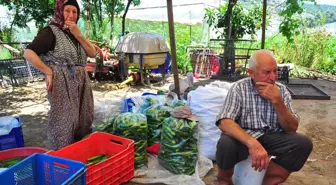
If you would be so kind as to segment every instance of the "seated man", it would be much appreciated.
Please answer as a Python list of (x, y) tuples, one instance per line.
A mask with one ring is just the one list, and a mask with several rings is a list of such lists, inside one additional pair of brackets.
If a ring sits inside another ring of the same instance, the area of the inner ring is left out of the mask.
[[(216, 161), (219, 168), (218, 179), (218, 185), (232, 184), (233, 169), (236, 163), (246, 159), (250, 155), (252, 159), (252, 167), (256, 170), (260, 170), (267, 169), (263, 182), (264, 185), (274, 185), (284, 182), (292, 172), (300, 170), (305, 163), (312, 150), (312, 143), (309, 138), (296, 132), (298, 128), (299, 118), (295, 113), (292, 107), (290, 94), (284, 85), (276, 82), (277, 78), (277, 64), (272, 52), (265, 50), (259, 50), (252, 55), (249, 61), (249, 67), (248, 72), (250, 77), (238, 81), (231, 87), (225, 101), (223, 109), (218, 118), (217, 125), (223, 132), (217, 144)], [(269, 161), (269, 155), (277, 157)]]

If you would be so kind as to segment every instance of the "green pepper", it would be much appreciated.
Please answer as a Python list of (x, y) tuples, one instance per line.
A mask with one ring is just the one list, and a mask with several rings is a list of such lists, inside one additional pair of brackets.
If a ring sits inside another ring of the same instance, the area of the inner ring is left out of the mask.
[(172, 129), (168, 127), (164, 125), (163, 127), (165, 131), (166, 129), (167, 133), (168, 133), (173, 136), (175, 136), (175, 133), (171, 130)]
[(185, 144), (186, 140), (181, 140), (178, 144), (172, 145), (165, 143), (167, 142), (162, 142), (164, 146), (169, 147), (167, 148), (175, 149), (180, 148)]
[(168, 142), (172, 144), (176, 144), (176, 141), (172, 138), (171, 138), (165, 134), (162, 134), (162, 136), (163, 140)]

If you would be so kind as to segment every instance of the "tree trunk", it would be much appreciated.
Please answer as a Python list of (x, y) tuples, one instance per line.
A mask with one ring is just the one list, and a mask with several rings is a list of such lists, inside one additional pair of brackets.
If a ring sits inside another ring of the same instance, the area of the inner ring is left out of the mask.
[[(234, 72), (234, 62), (235, 58), (234, 45), (234, 39), (232, 36), (232, 14), (233, 8), (237, 1), (238, 0), (229, 0), (229, 3), (228, 8), (226, 12), (224, 24), (224, 28), (228, 28), (227, 31), (226, 36), (226, 40), (225, 44), (223, 62), (219, 63), (221, 64), (220, 68), (221, 70), (221, 74), (225, 73), (230, 74), (232, 74), (230, 72)], [(229, 73), (228, 69), (229, 67), (229, 63), (231, 63), (231, 69)]]
[(90, 39), (90, 0), (87, 0), (87, 7), (88, 5), (87, 14), (87, 38)]
[(103, 4), (102, 0), (99, 0), (99, 6), (100, 18), (101, 27), (103, 24), (103, 16), (102, 13), (103, 15), (102, 4)]
[(101, 29), (103, 25), (103, 21), (102, 10), (102, 4), (101, 0), (98, 0), (97, 15), (98, 13), (98, 21), (99, 29)]
[(97, 26), (95, 22), (95, 18), (92, 13), (91, 16), (92, 14), (91, 21), (92, 19), (91, 23), (92, 21), (91, 27), (92, 25), (92, 36), (93, 38), (97, 38)]
[(114, 13), (112, 17), (111, 15), (111, 21), (110, 25), (111, 25), (110, 40), (110, 46), (112, 46), (113, 37), (114, 27)]
[(132, 1), (133, 0), (128, 0), (128, 2), (124, 13), (122, 19), (122, 35), (124, 35), (125, 31), (125, 21), (128, 10)]
[(114, 25), (114, 16), (115, 12), (116, 0), (112, 0), (111, 9), (111, 16), (110, 14), (111, 18), (110, 23), (111, 29), (110, 36), (110, 40), (109, 44), (110, 42), (110, 46), (111, 48), (113, 39)]

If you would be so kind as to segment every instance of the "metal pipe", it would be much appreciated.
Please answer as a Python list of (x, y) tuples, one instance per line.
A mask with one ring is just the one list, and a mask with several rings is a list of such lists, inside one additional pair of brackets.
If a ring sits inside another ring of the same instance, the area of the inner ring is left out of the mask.
[(267, 0), (263, 0), (263, 14), (262, 29), (262, 36), (261, 49), (264, 49), (265, 45), (265, 36), (266, 20), (267, 4)]

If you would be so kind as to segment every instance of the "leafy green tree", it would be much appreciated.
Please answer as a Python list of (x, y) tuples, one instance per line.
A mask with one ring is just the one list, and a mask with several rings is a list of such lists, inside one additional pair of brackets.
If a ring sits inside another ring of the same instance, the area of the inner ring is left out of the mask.
[(136, 6), (140, 4), (140, 0), (128, 0), (127, 3), (124, 13), (122, 17), (122, 34), (126, 33), (125, 32), (125, 22), (127, 13), (132, 2), (135, 6)]
[[(115, 16), (121, 15), (120, 14), (124, 11), (125, 11), (126, 6), (124, 1), (120, 0), (84, 0), (83, 3), (84, 11), (82, 11), (82, 17), (86, 22), (87, 20), (87, 11), (89, 6), (90, 8), (90, 22), (92, 34), (90, 37), (91, 39), (103, 42), (107, 40), (107, 39), (112, 40), (113, 36), (113, 33), (115, 33)], [(132, 0), (130, 4), (131, 5), (137, 6), (139, 5), (141, 1), (139, 0)], [(109, 30), (109, 35), (107, 38), (102, 35), (108, 30)], [(110, 24), (109, 29), (106, 23)]]
[(55, 0), (46, 0), (42, 1), (30, 0), (16, 0), (12, 1), (4, 0), (0, 0), (0, 5), (6, 6), (9, 10), (14, 12), (13, 19), (11, 25), (13, 26), (17, 26), (21, 28), (28, 28), (27, 23), (31, 21), (35, 21), (36, 27), (41, 28), (47, 24), (53, 15), (55, 4)]
[(41, 1), (31, 0), (15, 0), (11, 1), (5, 0), (0, 0), (0, 5), (6, 6), (13, 14), (8, 16), (10, 16), (11, 21), (9, 29), (10, 35), (12, 35), (14, 27), (16, 26), (20, 28), (28, 28), (28, 27), (27, 23), (31, 21), (35, 21), (35, 23), (36, 27), (41, 28), (45, 26), (50, 20), (50, 19), (53, 15), (55, 4), (55, 0), (45, 0)]
[(8, 25), (2, 24), (0, 21), (0, 42), (11, 42), (13, 39), (14, 35), (11, 29)]
[(234, 62), (235, 58), (235, 39), (241, 39), (244, 35), (248, 34), (253, 37), (258, 29), (259, 29), (262, 22), (262, 10), (260, 6), (256, 6), (249, 8), (244, 8), (239, 4), (235, 4), (231, 2), (214, 9), (208, 8), (205, 9), (206, 13), (205, 18), (210, 27), (214, 27), (219, 38), (226, 38), (224, 53), (224, 61), (220, 62), (221, 66), (220, 68), (222, 71), (228, 68), (228, 64)]
[[(90, 22), (86, 23), (89, 24), (90, 24), (90, 33), (90, 39), (97, 40), (103, 40), (102, 38), (102, 34), (101, 34), (106, 28), (106, 24), (103, 24), (105, 16), (104, 18), (105, 13), (103, 10), (104, 4), (103, 0), (97, 0), (93, 1), (89, 0), (84, 0), (86, 1), (82, 1), (83, 7), (84, 7), (82, 11), (81, 12), (81, 18), (83, 18), (84, 22), (87, 22), (88, 20), (88, 14), (89, 12), (89, 16)], [(90, 8), (90, 11), (88, 12), (88, 8)]]
[[(10, 15), (11, 21), (10, 26), (10, 30), (12, 33), (15, 26), (19, 28), (28, 28), (27, 23), (31, 21), (35, 21), (36, 27), (40, 29), (47, 25), (53, 16), (56, 0), (15, 0), (11, 1), (7, 0), (0, 0), (0, 5), (6, 6), (14, 14)], [(110, 27), (112, 31), (110, 33), (110, 39), (112, 38), (112, 34), (114, 29), (114, 17), (124, 11), (126, 6), (124, 1), (120, 0), (83, 0), (82, 3), (84, 8), (81, 12), (83, 20), (87, 22), (87, 9), (90, 4), (90, 20), (92, 27), (91, 26), (92, 34), (91, 38), (102, 42), (105, 38), (101, 36), (103, 32), (107, 29), (107, 25), (103, 23), (106, 22), (105, 18), (109, 18)], [(132, 4), (136, 6), (140, 4), (140, 0), (133, 0)]]
[[(232, 20), (231, 31), (230, 39), (239, 39), (243, 37), (243, 36), (247, 34), (251, 35), (255, 35), (257, 30), (259, 29), (262, 22), (262, 9), (256, 6), (251, 8), (245, 9), (240, 4), (236, 4), (233, 8), (232, 16)], [(226, 17), (226, 11), (228, 7), (228, 3), (215, 9), (208, 8), (204, 9), (206, 10), (205, 18), (207, 19), (207, 23), (215, 28), (219, 38), (227, 38), (228, 30), (229, 32), (229, 27), (225, 25)], [(223, 31), (220, 30), (223, 29)]]
[[(299, 29), (301, 25), (302, 27), (302, 22), (299, 16), (300, 15), (304, 12), (304, 3), (307, 2), (313, 2), (316, 4), (315, 0), (299, 1), (301, 0), (286, 0), (283, 4), (283, 8), (279, 11), (279, 15), (282, 19), (280, 26), (279, 24), (279, 29), (280, 33), (286, 37), (289, 42), (293, 42), (293, 36), (299, 34)], [(238, 0), (238, 4), (240, 2), (244, 2), (247, 0)], [(215, 25), (210, 22), (207, 22), (211, 25)], [(226, 10), (221, 10), (222, 12), (226, 12)], [(233, 11), (233, 16), (234, 18), (235, 14)], [(234, 20), (232, 20), (232, 24), (234, 24)], [(228, 24), (225, 27), (229, 28)], [(230, 2), (235, 0), (229, 0)], [(214, 18), (212, 21), (215, 21)], [(258, 6), (262, 7), (260, 5), (260, 4)], [(218, 13), (217, 15), (214, 16), (218, 16)], [(208, 10), (207, 13), (208, 15)]]
[[(289, 42), (293, 42), (293, 36), (299, 34), (299, 29), (301, 25), (302, 21), (298, 18), (298, 15), (302, 14), (304, 11), (303, 7), (304, 3), (304, 1), (294, 0), (286, 0), (285, 5), (285, 7), (279, 14), (283, 19), (279, 27), (279, 30), (282, 35), (286, 37)], [(305, 2), (315, 2), (315, 0), (308, 0)]]
[(107, 27), (107, 22), (110, 22), (110, 29), (112, 30), (110, 33), (109, 39), (111, 39), (113, 34), (114, 26), (114, 17), (119, 14), (124, 10), (125, 6), (121, 0), (86, 0), (82, 2), (83, 6), (82, 17), (86, 23), (88, 20), (88, 8), (90, 8), (89, 17), (90, 15), (90, 22), (86, 24), (90, 24), (90, 33), (92, 30), (92, 35), (90, 35), (90, 38), (94, 40), (100, 41), (107, 40), (101, 35), (106, 31)]

